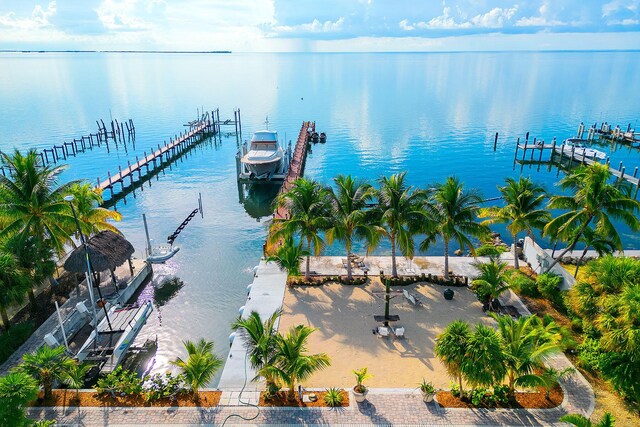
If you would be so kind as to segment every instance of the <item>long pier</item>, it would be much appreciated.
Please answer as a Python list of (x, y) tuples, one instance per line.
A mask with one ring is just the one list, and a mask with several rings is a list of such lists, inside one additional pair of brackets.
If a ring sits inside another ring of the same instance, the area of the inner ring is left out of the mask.
[[(286, 176), (277, 197), (289, 190), (297, 179), (303, 176), (304, 168), (306, 162), (308, 134), (315, 132), (315, 122), (305, 121), (302, 125), (290, 162)], [(290, 215), (289, 209), (285, 206), (278, 206), (274, 212), (273, 219), (266, 241), (263, 247), (263, 251), (265, 255), (274, 254), (282, 243), (282, 239), (276, 242), (271, 242), (271, 236), (277, 229), (279, 221), (289, 219)]]
[(123, 169), (119, 166), (119, 172), (112, 176), (110, 172), (107, 172), (108, 178), (102, 181), (98, 178), (96, 187), (102, 191), (109, 190), (112, 198), (114, 197), (114, 189), (119, 182), (123, 193), (125, 188), (125, 180), (129, 180), (132, 187), (135, 180), (140, 180), (164, 162), (168, 161), (184, 150), (190, 147), (198, 141), (200, 136), (212, 132), (215, 128), (211, 120), (207, 118), (189, 123), (190, 130), (175, 137), (174, 140), (170, 139), (168, 144), (165, 142), (164, 146), (159, 145), (157, 150), (148, 154), (144, 151), (144, 157), (140, 160), (136, 155), (136, 162), (132, 164), (128, 161), (128, 166)]
[[(521, 144), (519, 137), (518, 139), (514, 156), (514, 166), (516, 161), (523, 163), (527, 162), (526, 158), (527, 152), (531, 153), (528, 162), (542, 164), (543, 151), (547, 150), (551, 152), (551, 156), (546, 162), (552, 163), (554, 160), (554, 156), (558, 156), (562, 159), (568, 159), (568, 169), (575, 165), (592, 165), (596, 163), (607, 165), (609, 171), (616, 179), (626, 181), (635, 187), (634, 198), (636, 198), (640, 189), (640, 177), (638, 176), (639, 168), (635, 167), (633, 173), (627, 173), (626, 168), (621, 161), (617, 169), (611, 166), (609, 156), (602, 164), (596, 159), (577, 152), (575, 147), (568, 148), (565, 144), (557, 144), (555, 137), (551, 143), (546, 143), (542, 140), (537, 140), (534, 138), (532, 145), (528, 141), (528, 133), (524, 144)], [(522, 150), (522, 158), (518, 160), (518, 150)], [(537, 150), (537, 159), (534, 158)]]

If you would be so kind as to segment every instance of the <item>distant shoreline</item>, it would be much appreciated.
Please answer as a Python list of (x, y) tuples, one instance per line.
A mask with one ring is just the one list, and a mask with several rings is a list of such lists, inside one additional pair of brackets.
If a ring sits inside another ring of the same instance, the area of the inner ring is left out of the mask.
[(229, 54), (233, 51), (224, 50), (220, 51), (175, 51), (153, 50), (19, 50), (15, 49), (9, 50), (0, 49), (0, 53), (159, 53), (182, 54)]

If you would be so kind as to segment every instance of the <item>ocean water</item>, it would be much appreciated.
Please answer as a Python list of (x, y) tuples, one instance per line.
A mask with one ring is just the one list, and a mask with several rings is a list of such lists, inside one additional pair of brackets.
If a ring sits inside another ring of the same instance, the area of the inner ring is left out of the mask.
[[(313, 146), (304, 175), (328, 184), (336, 174), (352, 174), (372, 181), (384, 174), (407, 170), (411, 185), (425, 186), (454, 174), (488, 198), (497, 196), (503, 177), (526, 175), (552, 189), (562, 174), (555, 169), (513, 165), (515, 141), (529, 130), (532, 137), (561, 140), (575, 135), (579, 123), (609, 122), (638, 129), (640, 80), (636, 78), (640, 52), (547, 52), (535, 53), (340, 54), (222, 54), (0, 53), (0, 150), (43, 148), (96, 132), (96, 119), (133, 119), (137, 129), (135, 142), (108, 151), (102, 146), (70, 158), (61, 179), (101, 179), (184, 129), (183, 124), (195, 118), (198, 110), (220, 108), (221, 119), (233, 118), (233, 108), (241, 108), (244, 140), (263, 126), (266, 117), (283, 142), (296, 139), (302, 120), (316, 120), (318, 130), (327, 132), (328, 143)], [(159, 344), (154, 370), (164, 370), (181, 349), (183, 339), (213, 338), (222, 357), (226, 357), (230, 322), (237, 316), (252, 278), (251, 268), (260, 260), (270, 198), (277, 189), (264, 187), (241, 190), (235, 181), (236, 136), (205, 141), (114, 207), (124, 215), (118, 226), (143, 256), (145, 244), (141, 215), (146, 212), (152, 237), (162, 242), (197, 205), (198, 192), (203, 194), (204, 218), (195, 217), (175, 242), (182, 248), (173, 259), (156, 269), (156, 276), (176, 275), (186, 283), (176, 296), (157, 307), (137, 341), (157, 336)], [(640, 151), (624, 147), (603, 146), (615, 166), (622, 161), (628, 172), (640, 164)], [(625, 248), (640, 248), (640, 236), (621, 226)], [(495, 152), (492, 145), (497, 131), (500, 135)], [(442, 249), (437, 245), (428, 252), (437, 255)], [(339, 247), (327, 249), (327, 253), (339, 253)]]

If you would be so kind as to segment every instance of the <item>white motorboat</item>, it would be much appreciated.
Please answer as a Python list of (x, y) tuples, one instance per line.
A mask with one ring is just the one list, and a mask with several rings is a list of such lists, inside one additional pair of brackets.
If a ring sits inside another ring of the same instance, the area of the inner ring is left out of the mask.
[(148, 256), (147, 260), (152, 263), (162, 263), (174, 256), (178, 252), (180, 248), (171, 244), (162, 244), (152, 247)]
[(268, 130), (262, 130), (254, 133), (250, 142), (249, 150), (242, 156), (241, 161), (248, 171), (253, 179), (268, 179), (281, 168), (284, 156), (284, 150), (279, 146), (277, 132)]
[(589, 158), (603, 160), (607, 158), (606, 153), (602, 152), (602, 151), (587, 147), (583, 144), (584, 140), (576, 138), (569, 138), (564, 141), (562, 146), (562, 150), (564, 154), (571, 155), (572, 151), (575, 154)]

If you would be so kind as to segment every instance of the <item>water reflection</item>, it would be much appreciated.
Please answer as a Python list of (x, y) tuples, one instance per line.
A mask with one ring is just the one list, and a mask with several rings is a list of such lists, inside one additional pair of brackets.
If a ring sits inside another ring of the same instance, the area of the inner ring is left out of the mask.
[(270, 182), (242, 183), (238, 182), (238, 186), (239, 202), (243, 205), (246, 212), (253, 218), (259, 222), (262, 218), (271, 216), (273, 212), (273, 202), (282, 184)]

